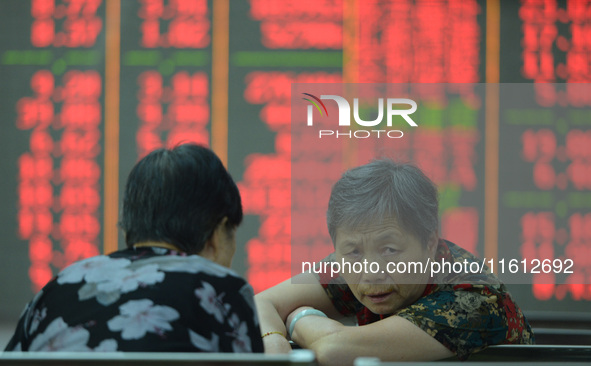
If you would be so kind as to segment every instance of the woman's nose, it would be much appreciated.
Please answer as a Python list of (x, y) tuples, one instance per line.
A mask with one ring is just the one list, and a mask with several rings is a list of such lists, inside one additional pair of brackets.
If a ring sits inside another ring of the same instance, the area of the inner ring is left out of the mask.
[(369, 260), (365, 263), (361, 277), (361, 282), (368, 284), (382, 284), (386, 283), (391, 282), (390, 276), (388, 274), (386, 270), (386, 265), (381, 261), (376, 260), (373, 258), (375, 260)]

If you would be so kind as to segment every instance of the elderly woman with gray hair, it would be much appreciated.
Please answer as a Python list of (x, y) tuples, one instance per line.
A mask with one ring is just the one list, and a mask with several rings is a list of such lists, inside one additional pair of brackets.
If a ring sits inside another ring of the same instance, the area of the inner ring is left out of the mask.
[[(415, 269), (431, 262), (447, 263), (451, 266), (455, 263), (483, 263), (461, 247), (438, 237), (438, 200), (436, 186), (416, 167), (387, 160), (378, 160), (347, 171), (333, 187), (327, 211), (328, 229), (335, 248), (335, 252), (324, 260), (342, 264), (337, 276), (327, 273), (302, 273), (297, 281), (288, 280), (255, 296), (266, 353), (290, 352), (289, 338), (302, 347), (314, 350), (321, 365), (339, 365), (352, 364), (354, 359), (361, 356), (377, 357), (384, 361), (414, 361), (435, 360), (456, 356), (462, 360), (490, 345), (514, 343), (529, 344), (534, 341), (530, 326), (504, 286), (487, 268), (476, 276), (454, 273), (433, 278), (429, 272)], [(336, 320), (348, 316), (356, 316), (358, 326), (347, 326)], [(372, 263), (372, 270), (355, 271), (356, 263)], [(404, 273), (393, 271), (394, 264), (408, 264)]]

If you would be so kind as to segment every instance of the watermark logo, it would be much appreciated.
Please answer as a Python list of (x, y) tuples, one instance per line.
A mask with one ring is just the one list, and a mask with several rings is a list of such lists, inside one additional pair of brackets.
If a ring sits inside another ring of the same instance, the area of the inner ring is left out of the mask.
[[(418, 127), (417, 123), (409, 116), (417, 111), (417, 105), (414, 100), (405, 98), (379, 98), (377, 110), (378, 114), (376, 118), (372, 120), (363, 120), (360, 116), (360, 106), (359, 98), (353, 98), (353, 117), (356, 124), (363, 127), (377, 127), (383, 120), (385, 110), (387, 127), (392, 127), (394, 116), (400, 116), (412, 127)], [(314, 126), (314, 106), (319, 112), (321, 117), (328, 116), (328, 111), (322, 100), (332, 100), (336, 102), (338, 109), (338, 125), (341, 127), (351, 127), (351, 107), (349, 102), (343, 97), (336, 95), (321, 95), (320, 98), (308, 93), (301, 93), (311, 98), (301, 98), (311, 103), (307, 108), (307, 126)], [(390, 138), (399, 138), (403, 136), (403, 132), (399, 130), (371, 130), (355, 129), (357, 130), (344, 132), (335, 130), (319, 130), (319, 138), (330, 136), (336, 136), (337, 139), (341, 136), (347, 136), (351, 138), (367, 138), (373, 135), (379, 136), (386, 136)], [(393, 108), (400, 105), (410, 107), (408, 108)]]
[[(328, 112), (325, 105), (324, 104), (319, 98), (311, 94), (307, 93), (301, 93), (303, 94), (312, 97), (314, 100), (311, 100), (307, 98), (301, 98), (303, 99), (310, 102), (311, 103), (315, 106), (322, 116), (323, 116), (322, 110), (320, 108), (316, 102), (313, 101), (315, 100), (322, 106), (327, 116), (328, 116)], [(313, 110), (311, 105), (309, 105), (307, 112), (308, 124), (310, 127), (312, 122), (313, 116)]]

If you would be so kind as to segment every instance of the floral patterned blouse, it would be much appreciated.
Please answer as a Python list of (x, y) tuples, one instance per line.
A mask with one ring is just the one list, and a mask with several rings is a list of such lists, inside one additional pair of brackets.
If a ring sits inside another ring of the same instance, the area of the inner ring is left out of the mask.
[(264, 352), (251, 286), (231, 270), (199, 256), (156, 247), (141, 247), (119, 251), (107, 256), (97, 256), (72, 264), (61, 272), (41, 290), (27, 306), (20, 319), (15, 333), (5, 351), (133, 351), (176, 352)]
[[(436, 284), (428, 284), (423, 294), (415, 303), (392, 314), (384, 315), (374, 314), (357, 300), (349, 288), (340, 277), (330, 278), (321, 278), (321, 283), (332, 302), (339, 312), (346, 316), (356, 316), (359, 325), (369, 324), (393, 315), (403, 317), (429, 334), (457, 355), (460, 360), (466, 360), (470, 354), (477, 352), (491, 345), (506, 344), (534, 344), (534, 337), (531, 328), (522, 312), (512, 299), (505, 286), (488, 270), (481, 276), (470, 276), (470, 284), (461, 284), (461, 278), (449, 278), (439, 279)], [(448, 241), (440, 240), (435, 259), (436, 261), (463, 262), (465, 258), (470, 262), (479, 260), (467, 251)], [(332, 255), (324, 260), (332, 260)]]

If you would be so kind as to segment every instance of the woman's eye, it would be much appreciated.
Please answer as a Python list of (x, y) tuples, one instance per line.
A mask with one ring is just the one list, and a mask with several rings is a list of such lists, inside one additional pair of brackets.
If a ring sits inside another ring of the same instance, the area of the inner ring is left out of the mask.
[(384, 255), (392, 255), (397, 253), (398, 251), (397, 249), (389, 247), (386, 247), (383, 249)]
[(347, 254), (347, 255), (352, 256), (356, 256), (360, 255), (361, 251), (357, 249), (354, 249), (350, 250)]

